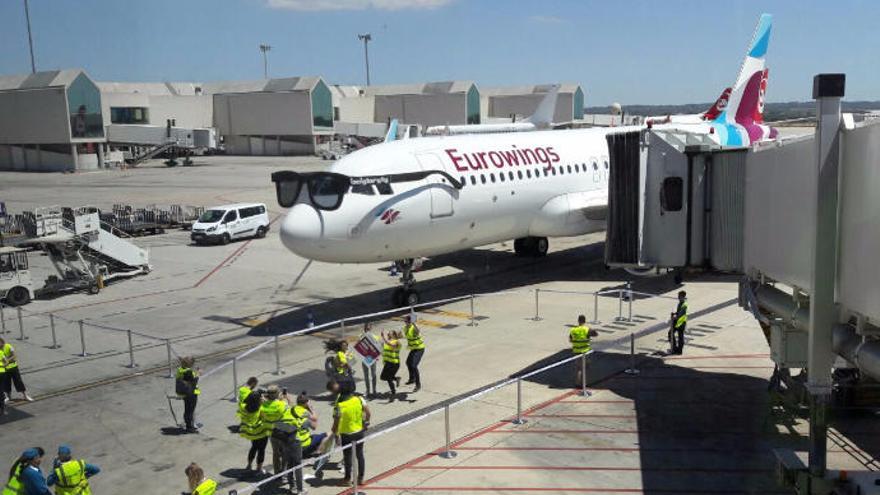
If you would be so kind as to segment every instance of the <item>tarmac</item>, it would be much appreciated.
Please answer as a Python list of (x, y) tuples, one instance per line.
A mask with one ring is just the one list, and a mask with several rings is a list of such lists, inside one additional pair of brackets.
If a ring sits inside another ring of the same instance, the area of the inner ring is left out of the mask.
[[(735, 277), (699, 274), (685, 279), (692, 315), (684, 356), (666, 356), (666, 322), (679, 287), (668, 277), (634, 279), (632, 289), (645, 294), (628, 303), (617, 297), (630, 275), (603, 267), (603, 234), (551, 241), (551, 252), (544, 260), (513, 257), (511, 242), (429, 259), (417, 276), (425, 301), (464, 296), (463, 300), (416, 310), (428, 347), (422, 366), (423, 389), (415, 394), (406, 386), (401, 401), (373, 400), (371, 434), (399, 427), (367, 443), (367, 493), (549, 492), (554, 493), (781, 493), (774, 481), (772, 448), (806, 449), (806, 424), (771, 407), (766, 389), (773, 368), (764, 334), (751, 315), (737, 308)], [(252, 375), (295, 391), (308, 390), (320, 415), (319, 431), (330, 429), (331, 409), (324, 385), (322, 341), (329, 337), (357, 338), (362, 320), (355, 316), (387, 310), (395, 280), (385, 266), (308, 263), (283, 249), (274, 230), (264, 239), (207, 247), (190, 246), (186, 231), (135, 239), (151, 251), (152, 273), (110, 285), (98, 295), (76, 294), (31, 303), (23, 313), (24, 341), (14, 312), (6, 311), (7, 337), (20, 355), (24, 378), (37, 402), (15, 402), (1, 424), (0, 459), (9, 464), (27, 446), (40, 445), (50, 452), (63, 442), (72, 445), (75, 455), (103, 468), (92, 484), (96, 492), (176, 493), (185, 489), (184, 466), (196, 460), (221, 484), (220, 494), (260, 480), (243, 469), (248, 444), (229, 429), (236, 423), (233, 387)], [(109, 206), (114, 203), (211, 205), (241, 201), (265, 201), (273, 216), (279, 215), (268, 174), (283, 168), (318, 169), (327, 162), (301, 158), (204, 157), (193, 167), (168, 169), (157, 164), (132, 170), (69, 174), (0, 173), (0, 196), (11, 212), (48, 204)], [(588, 372), (591, 397), (578, 396), (571, 364), (522, 380), (520, 401), (525, 423), (516, 426), (517, 386), (509, 385), (458, 405), (457, 400), (568, 356), (566, 333), (581, 312), (599, 332)], [(863, 470), (876, 465), (880, 441), (868, 415), (836, 418), (828, 465)], [(181, 421), (182, 403), (165, 398), (172, 393), (165, 338), (175, 355), (196, 355), (204, 376), (197, 417), (204, 426), (199, 435), (182, 435), (168, 405)], [(280, 339), (277, 354), (272, 343), (231, 364), (230, 358), (276, 335), (306, 328), (310, 315), (317, 324), (347, 317), (347, 323), (307, 335)], [(322, 484), (310, 479), (310, 494), (344, 493), (338, 472), (329, 470)], [(399, 313), (370, 318), (377, 330), (400, 328)], [(446, 438), (443, 406), (448, 404), (452, 459), (442, 458)], [(629, 376), (631, 335), (640, 374)], [(38, 256), (31, 260), (36, 273), (48, 273), (45, 261)], [(84, 320), (87, 356), (83, 357), (78, 321)], [(57, 348), (52, 349), (50, 313), (56, 324)], [(133, 330), (134, 369), (125, 330)], [(256, 493), (286, 493), (272, 486)]]

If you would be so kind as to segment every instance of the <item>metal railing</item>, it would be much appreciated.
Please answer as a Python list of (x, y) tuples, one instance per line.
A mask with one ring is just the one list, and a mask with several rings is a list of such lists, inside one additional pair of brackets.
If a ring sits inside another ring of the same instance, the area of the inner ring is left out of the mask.
[[(451, 413), (452, 408), (460, 406), (494, 392), (512, 385), (516, 385), (516, 415), (508, 421), (515, 425), (521, 425), (527, 423), (523, 416), (522, 401), (522, 381), (555, 368), (577, 360), (581, 360), (581, 386), (580, 395), (589, 397), (590, 393), (587, 389), (587, 376), (586, 372), (588, 357), (595, 352), (591, 350), (586, 353), (575, 355), (555, 362), (540, 368), (508, 379), (494, 385), (453, 401), (438, 405), (429, 411), (400, 423), (369, 434), (353, 443), (335, 448), (317, 458), (327, 458), (371, 441), (396, 431), (423, 421), (442, 412), (444, 417), (444, 447), (436, 454), (448, 460), (457, 456), (452, 446)], [(253, 492), (268, 484), (279, 482), (284, 477), (303, 470), (315, 460), (309, 459), (260, 481), (241, 488), (229, 490), (229, 495), (242, 495)], [(352, 472), (350, 478), (353, 483), (351, 494), (364, 493), (359, 491), (358, 482), (357, 462), (352, 451)]]

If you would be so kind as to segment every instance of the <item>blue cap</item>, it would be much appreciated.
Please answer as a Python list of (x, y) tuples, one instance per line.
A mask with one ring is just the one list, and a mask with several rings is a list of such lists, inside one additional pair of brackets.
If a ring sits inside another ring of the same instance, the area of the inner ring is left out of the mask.
[(71, 455), (72, 452), (70, 447), (67, 445), (60, 445), (58, 449), (58, 455)]
[(35, 459), (40, 456), (39, 451), (35, 448), (29, 448), (22, 453), (21, 458), (24, 460), (31, 460)]

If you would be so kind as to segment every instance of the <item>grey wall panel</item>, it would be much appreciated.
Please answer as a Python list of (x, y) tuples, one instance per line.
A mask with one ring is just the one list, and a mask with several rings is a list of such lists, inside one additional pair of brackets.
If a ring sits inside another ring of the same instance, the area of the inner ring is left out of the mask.
[(397, 118), (402, 124), (420, 124), (424, 126), (443, 125), (460, 125), (466, 123), (466, 116), (465, 93), (455, 94), (396, 95), (376, 95), (375, 100), (375, 116), (376, 122), (386, 122), (390, 119)]
[[(687, 157), (654, 133), (649, 134), (650, 143), (644, 192), (645, 196), (644, 227), (642, 247), (642, 263), (649, 265), (657, 265), (665, 267), (677, 267), (684, 266), (686, 262), (687, 214), (688, 210), (687, 191)], [(680, 211), (663, 211), (660, 202), (660, 193), (663, 182), (667, 177), (680, 177), (684, 182), (684, 205)]]
[(712, 197), (710, 231), (710, 256), (713, 268), (724, 271), (742, 271), (743, 253), (744, 198), (745, 168), (747, 152), (716, 153), (712, 167), (710, 185)]
[(177, 127), (196, 128), (213, 126), (213, 112), (212, 97), (204, 95), (197, 96), (151, 96), (149, 102), (150, 124), (164, 126), (167, 119), (175, 119)]
[(880, 123), (843, 132), (843, 160), (841, 164), (841, 203), (838, 278), (838, 301), (846, 307), (869, 317), (875, 324), (880, 323), (880, 264), (876, 261), (880, 252), (880, 176)]
[(815, 145), (813, 139), (809, 138), (779, 146), (771, 147), (749, 154), (746, 165), (745, 220), (744, 239), (744, 270), (748, 275), (759, 271), (774, 279), (810, 291), (812, 245), (815, 229), (816, 182)]
[(0, 92), (0, 143), (19, 144), (44, 143), (61, 143), (70, 142), (70, 127), (68, 123), (67, 105), (64, 88), (48, 88), (44, 89), (23, 90)]
[(310, 96), (304, 92), (293, 92), (289, 93), (249, 93), (214, 95), (213, 118), (215, 125), (223, 135), (311, 135), (312, 131)]

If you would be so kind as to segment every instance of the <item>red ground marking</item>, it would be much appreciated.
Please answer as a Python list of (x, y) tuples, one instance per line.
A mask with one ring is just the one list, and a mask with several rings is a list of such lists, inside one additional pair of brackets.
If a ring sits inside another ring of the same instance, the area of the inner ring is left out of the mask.
[[(541, 487), (479, 487), (457, 486), (437, 486), (433, 487), (413, 486), (369, 486), (370, 491), (400, 491), (409, 493), (427, 491), (498, 492), (558, 492), (593, 493), (627, 493), (659, 495), (664, 494), (687, 495), (716, 494), (743, 494), (743, 490), (723, 490), (701, 489), (697, 490), (677, 489), (659, 489), (653, 488), (646, 490), (642, 488), (602, 488), (574, 487), (547, 488)], [(748, 493), (755, 495), (789, 495), (789, 491), (756, 491)]]
[(765, 354), (752, 354), (730, 355), (718, 355), (696, 356), (679, 356), (665, 357), (663, 361), (678, 360), (692, 360), (715, 359), (738, 359), (761, 358), (769, 357), (769, 354), (763, 353)]
[[(532, 429), (513, 430), (515, 429), (495, 430), (486, 433), (517, 434), (551, 434), (555, 433), (564, 434), (638, 434), (643, 433), (647, 434), (664, 433), (676, 434), (677, 433), (687, 433), (693, 435), (727, 435), (758, 436), (762, 434), (760, 430), (750, 431), (717, 431), (681, 430), (663, 431), (639, 430), (605, 429), (546, 429), (530, 428)], [(854, 432), (848, 434), (857, 434), (880, 435), (880, 433)]]
[(607, 414), (526, 414), (525, 416), (536, 418), (604, 418), (627, 419), (638, 419), (637, 415)]
[(208, 273), (201, 279), (192, 286), (192, 288), (197, 288), (209, 278), (222, 268), (230, 259), (239, 254), (249, 245), (252, 240), (249, 240), (245, 242), (235, 250), (227, 257), (217, 265)]
[[(628, 448), (624, 447), (500, 447), (488, 446), (486, 447), (457, 447), (456, 450), (461, 451), (522, 451), (526, 452), (531, 451), (540, 452), (544, 451), (555, 452), (578, 452), (582, 451), (587, 452), (629, 452), (633, 453), (638, 452), (668, 452), (672, 453), (677, 452), (700, 453), (733, 453), (744, 454), (753, 453), (770, 455), (765, 449), (746, 449), (742, 450), (732, 449), (706, 449), (684, 448), (648, 448), (632, 447)], [(848, 450), (834, 450), (828, 449), (827, 453), (848, 453)], [(435, 454), (442, 452), (438, 450)]]
[(610, 471), (614, 472), (621, 471), (631, 472), (635, 471), (644, 472), (696, 473), (727, 473), (732, 474), (765, 473), (773, 472), (773, 469), (763, 468), (703, 468), (697, 467), (693, 468), (683, 467), (655, 468), (612, 466), (599, 467), (589, 466), (499, 466), (495, 465), (475, 466), (457, 465), (453, 466), (413, 466), (408, 469), (415, 470), (449, 470), (453, 471), (482, 470), (543, 471)]

